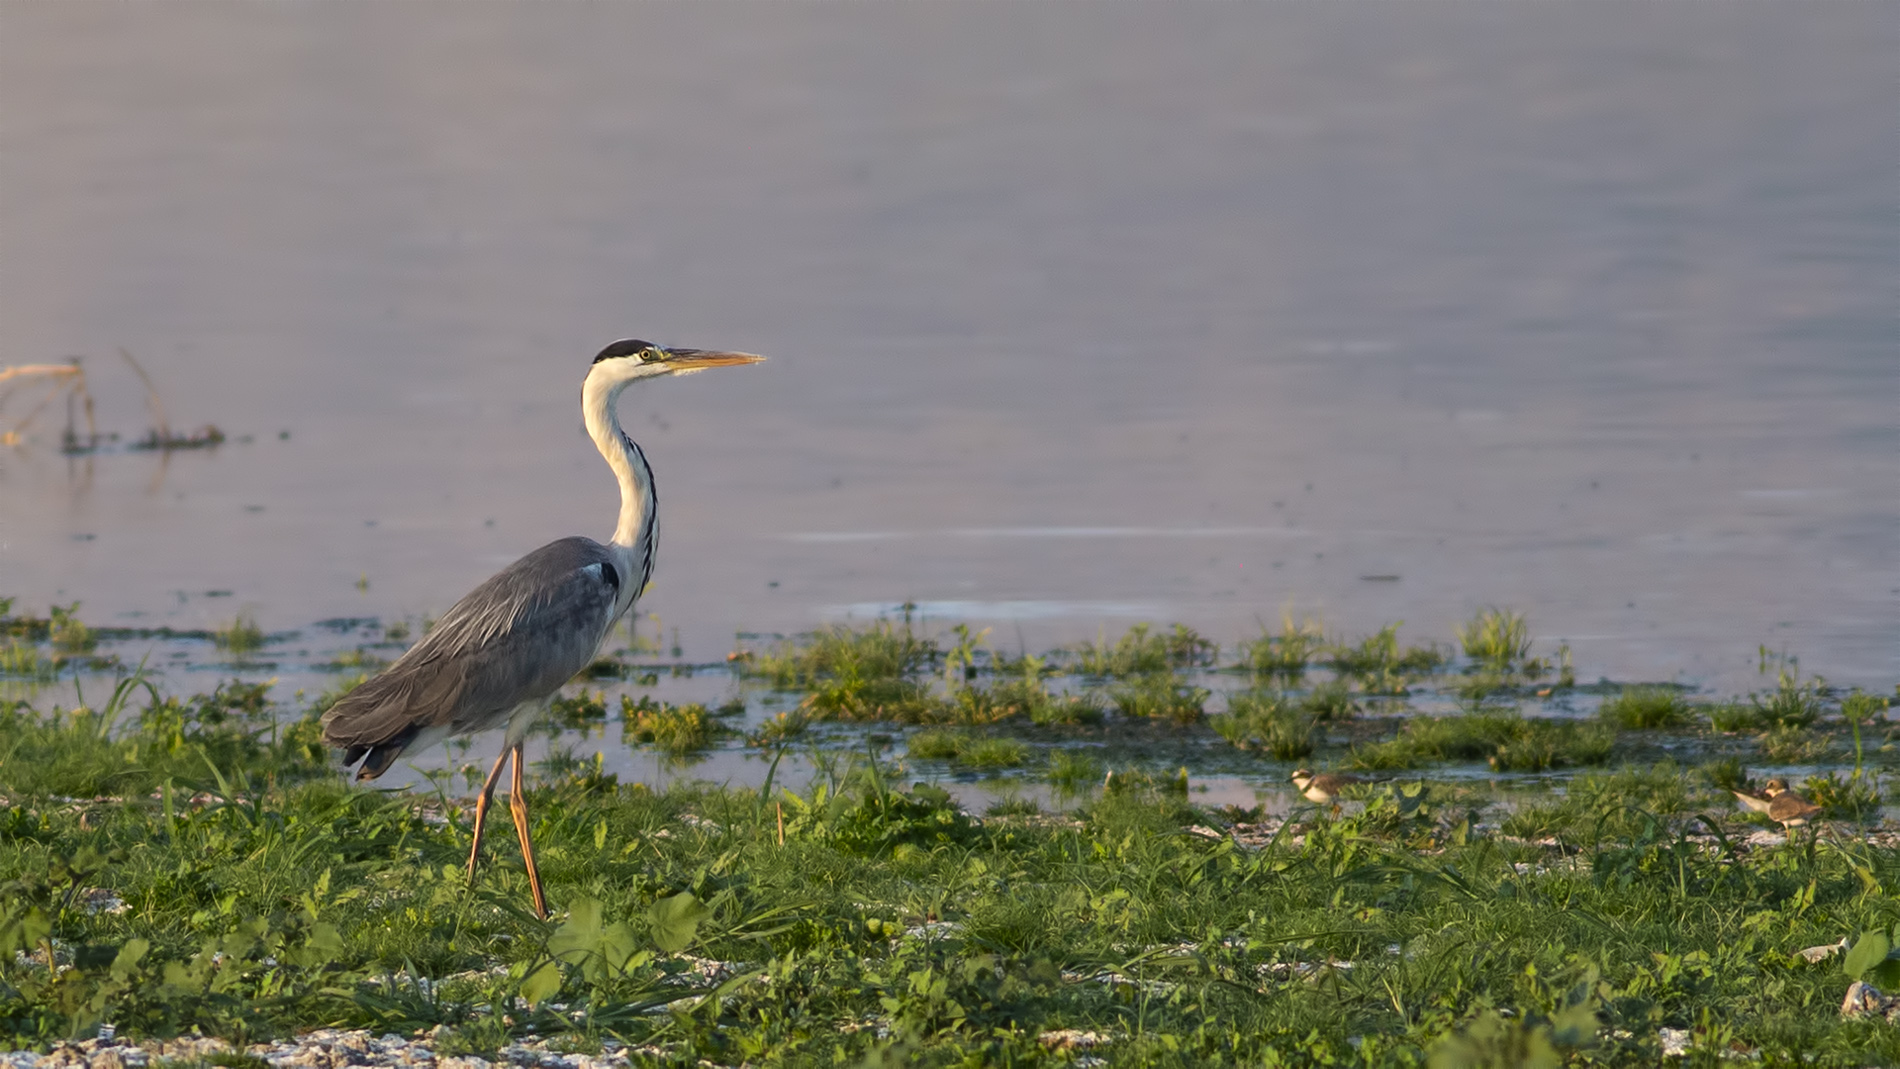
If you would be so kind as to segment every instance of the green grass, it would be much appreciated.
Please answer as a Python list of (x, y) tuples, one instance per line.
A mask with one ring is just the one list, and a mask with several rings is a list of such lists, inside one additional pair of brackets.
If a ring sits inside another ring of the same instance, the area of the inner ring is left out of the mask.
[[(1588, 1040), (1570, 1064), (1658, 1064), (1657, 1028), (1696, 1028), (1705, 1047), (1758, 1051), (1763, 1065), (1900, 1063), (1893, 1026), (1838, 1018), (1846, 975), (1792, 954), (1900, 921), (1900, 853), (1843, 822), (1876, 818), (1891, 757), (1885, 700), (1783, 675), (1773, 690), (1734, 703), (1689, 706), (1675, 688), (1624, 688), (1587, 719), (1526, 718), (1516, 709), (1535, 662), (1447, 667), (1439, 647), (1401, 647), (1396, 624), (1345, 648), (1312, 648), (1316, 624), (1261, 637), (1215, 671), (1218, 648), (1192, 631), (1139, 628), (1070, 658), (997, 658), (966, 628), (947, 646), (893, 623), (822, 632), (735, 663), (785, 712), (752, 727), (749, 745), (807, 756), (817, 778), (764, 788), (626, 784), (560, 742), (604, 725), (616, 690), (569, 692), (545, 724), (556, 740), (528, 783), (535, 838), (556, 917), (533, 918), (512, 834), (492, 826), (477, 882), (464, 881), (470, 804), (458, 773), (406, 792), (344, 787), (317, 736), (316, 716), (363, 677), (352, 674), (309, 703), (236, 682), (190, 698), (77, 669), (90, 709), (0, 700), (0, 1047), (43, 1046), (111, 1021), (126, 1036), (209, 1034), (244, 1040), (332, 1026), (435, 1035), (441, 1051), (483, 1054), (533, 1036), (579, 1051), (626, 1043), (630, 1065), (1075, 1065), (1456, 1065)], [(1276, 788), (1293, 760), (1319, 768), (1467, 768), (1373, 778), (1339, 814), (1298, 804), (1298, 823), (1273, 834), (1282, 807), (1210, 809), (1179, 764)], [(1743, 816), (1718, 785), (1743, 782), (1746, 759), (1847, 761), (1850, 729), (1856, 771), (1827, 767), (1798, 788), (1825, 807), (1826, 825), (1769, 847), (1745, 844), (1763, 818)], [(628, 698), (618, 703), (628, 742), (687, 756), (717, 743), (745, 702), (707, 708)], [(989, 820), (867, 758), (899, 730), (809, 727), (822, 719), (908, 723), (907, 757), (992, 777)], [(113, 637), (66, 621), (13, 618), (0, 600), (0, 646), (73, 665), (108, 663)], [(1491, 690), (1459, 716), (1419, 716), (1421, 690), (1438, 702), (1481, 675)], [(1058, 1049), (1057, 1028), (1106, 1037), (1088, 1050)], [(1336, 674), (1309, 688), (1290, 666), (1301, 657)], [(95, 888), (124, 900), (124, 912), (87, 912)], [(1012, 792), (1053, 784), (1052, 812)], [(1660, 752), (1693, 754), (1699, 767), (1652, 763)], [(1205, 704), (1231, 681), (1223, 714), (1203, 719)]]
[(1190, 724), (1201, 720), (1210, 693), (1208, 689), (1184, 683), (1172, 674), (1154, 674), (1136, 677), (1133, 681), (1116, 686), (1108, 692), (1109, 701), (1122, 716), (1141, 719), (1167, 719), (1179, 724)]
[(1099, 786), (1108, 768), (1098, 757), (1086, 750), (1052, 749), (1049, 753), (1049, 762), (1046, 775), (1049, 782), (1061, 789), (1074, 792)]
[(748, 674), (783, 688), (806, 688), (822, 682), (848, 679), (870, 683), (893, 682), (930, 672), (941, 652), (934, 640), (916, 635), (909, 623), (880, 620), (863, 629), (839, 625), (820, 630), (795, 641), (784, 642), (764, 653), (742, 657), (737, 661)]
[(1291, 761), (1308, 756), (1314, 751), (1315, 722), (1311, 715), (1295, 705), (1282, 693), (1263, 691), (1248, 691), (1229, 695), (1227, 712), (1210, 719), (1210, 727), (1236, 748), (1263, 753), (1279, 760)]
[[(1300, 833), (1242, 848), (1174, 773), (1119, 767), (1105, 789), (1059, 820), (1010, 802), (1007, 821), (975, 821), (932, 788), (903, 789), (863, 759), (828, 762), (818, 782), (759, 791), (691, 784), (656, 793), (579, 761), (529, 786), (534, 830), (555, 919), (534, 919), (511, 835), (495, 834), (473, 887), (462, 876), (469, 813), (460, 800), (344, 787), (295, 730), (260, 731), (261, 690), (169, 700), (133, 683), (97, 713), (41, 712), (15, 704), (0, 725), (0, 925), (0, 1040), (15, 1048), (88, 1035), (106, 1019), (124, 1036), (221, 1035), (241, 1042), (332, 1025), (403, 1034), (433, 1030), (443, 1050), (487, 1053), (523, 1037), (549, 1036), (580, 1050), (627, 1043), (637, 1065), (1073, 1064), (1040, 1038), (1070, 1028), (1106, 1037), (1086, 1053), (1111, 1065), (1470, 1064), (1486, 1046), (1587, 1043), (1591, 1064), (1656, 1064), (1658, 1027), (1700, 1029), (1706, 1043), (1758, 1051), (1764, 1064), (1863, 1065), (1900, 1061), (1900, 1035), (1884, 1022), (1842, 1021), (1836, 1010), (1847, 981), (1836, 961), (1810, 966), (1792, 952), (1894, 924), (1900, 850), (1863, 844), (1735, 849), (1691, 839), (1712, 821), (1742, 828), (1696, 774), (1666, 764), (1579, 775), (1564, 794), (1515, 808), (1499, 837), (1472, 831), (1470, 792), (1407, 782), (1371, 790), (1360, 812), (1312, 814)], [(1508, 717), (1441, 718), (1417, 733), (1477, 747), (1524, 737)], [(1098, 758), (1055, 750), (1049, 778), (1087, 789), (1104, 778)], [(126, 904), (123, 912), (88, 912), (84, 889), (106, 888)], [(115, 796), (77, 806), (62, 800), (110, 785)], [(1254, 713), (1298, 708), (1262, 695)], [(38, 964), (48, 952), (70, 967), (54, 975)]]
[(1112, 643), (1102, 640), (1084, 644), (1076, 650), (1076, 668), (1084, 676), (1123, 679), (1149, 674), (1167, 673), (1180, 668), (1212, 666), (1218, 657), (1218, 646), (1185, 625), (1176, 624), (1168, 632), (1154, 633), (1148, 623), (1135, 625)]
[(267, 637), (253, 618), (244, 614), (239, 614), (228, 627), (213, 630), (213, 640), (217, 647), (239, 656), (259, 650), (265, 643)]
[(1472, 619), (1458, 629), (1458, 637), (1465, 656), (1475, 663), (1497, 672), (1511, 672), (1526, 658), (1531, 645), (1526, 618), (1522, 614), (1493, 607), (1482, 610)]
[(1283, 618), (1281, 630), (1277, 635), (1264, 630), (1256, 639), (1242, 643), (1238, 650), (1240, 665), (1258, 674), (1297, 679), (1304, 675), (1309, 665), (1320, 656), (1326, 645), (1322, 626), (1318, 620), (1295, 621), (1290, 614)]
[(1355, 643), (1336, 643), (1330, 648), (1328, 664), (1339, 676), (1354, 680), (1368, 693), (1396, 695), (1406, 693), (1408, 681), (1437, 672), (1445, 664), (1445, 653), (1435, 645), (1401, 647), (1396, 634), (1402, 623), (1393, 623)]
[(1605, 722), (1625, 730), (1677, 729), (1691, 725), (1694, 720), (1693, 710), (1679, 688), (1666, 686), (1637, 686), (1626, 688), (1600, 706), (1599, 715)]
[(1455, 761), (1484, 761), (1497, 771), (1533, 772), (1566, 767), (1600, 765), (1608, 761), (1614, 749), (1614, 732), (1603, 725), (1569, 720), (1525, 718), (1515, 713), (1478, 712), (1455, 716), (1410, 718), (1395, 737), (1359, 748), (1352, 756), (1353, 764), (1363, 769), (1408, 769)]
[(659, 702), (643, 696), (638, 702), (625, 695), (620, 699), (624, 734), (628, 742), (649, 745), (667, 754), (678, 755), (695, 754), (708, 748), (729, 731), (716, 722), (704, 705), (695, 703), (682, 706)]
[(1780, 674), (1776, 690), (1751, 697), (1759, 722), (1768, 727), (1803, 728), (1813, 725), (1823, 713), (1825, 704), (1823, 684), (1817, 679), (1801, 680), (1792, 673), (1785, 671)]
[(1029, 762), (1031, 747), (1013, 738), (973, 734), (954, 730), (928, 729), (912, 734), (906, 741), (906, 751), (913, 759), (946, 760), (977, 769), (1000, 769), (1021, 767)]

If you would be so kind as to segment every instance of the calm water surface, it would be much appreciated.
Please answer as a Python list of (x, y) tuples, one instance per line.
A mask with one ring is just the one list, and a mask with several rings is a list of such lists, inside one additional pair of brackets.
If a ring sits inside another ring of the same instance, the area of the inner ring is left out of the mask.
[(615, 484), (579, 428), (578, 387), (593, 352), (616, 336), (765, 352), (771, 363), (634, 390), (622, 413), (657, 468), (664, 533), (643, 627), (712, 662), (743, 632), (793, 632), (909, 602), (1034, 650), (1147, 620), (1187, 622), (1230, 644), (1290, 608), (1355, 634), (1401, 619), (1411, 640), (1438, 639), (1487, 603), (1527, 611), (1543, 653), (1568, 640), (1583, 678), (1675, 679), (1729, 692), (1751, 688), (1762, 643), (1839, 682), (1889, 689), (1900, 676), (1900, 366), (1893, 307), (1900, 21), (1889, 4), (825, 5), (0, 5), (0, 365), (86, 355), (104, 428), (137, 434), (150, 424), (120, 346), (150, 369), (175, 425), (214, 423), (238, 438), (209, 453), (62, 458), (50, 433), (0, 454), (0, 592), (31, 608), (77, 600), (92, 623), (207, 627), (245, 611), (317, 657), (329, 617), (425, 618), (545, 540), (612, 530)]

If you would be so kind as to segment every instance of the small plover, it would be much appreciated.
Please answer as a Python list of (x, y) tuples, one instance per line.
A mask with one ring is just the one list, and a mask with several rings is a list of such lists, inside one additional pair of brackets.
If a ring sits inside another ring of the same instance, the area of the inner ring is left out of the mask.
[(1778, 781), (1771, 781), (1766, 792), (1769, 802), (1767, 814), (1771, 819), (1781, 823), (1791, 836), (1794, 828), (1806, 824), (1821, 812), (1823, 807), (1788, 789)]
[(1730, 791), (1745, 808), (1751, 811), (1764, 814), (1769, 813), (1772, 805), (1772, 798), (1776, 793), (1787, 790), (1785, 781), (1775, 778), (1767, 781), (1761, 794), (1753, 794), (1743, 790), (1734, 790)]
[(1303, 768), (1294, 771), (1289, 777), (1305, 798), (1317, 804), (1333, 803), (1337, 811), (1336, 797), (1347, 787), (1362, 782), (1357, 778), (1350, 775), (1327, 773), (1317, 775)]

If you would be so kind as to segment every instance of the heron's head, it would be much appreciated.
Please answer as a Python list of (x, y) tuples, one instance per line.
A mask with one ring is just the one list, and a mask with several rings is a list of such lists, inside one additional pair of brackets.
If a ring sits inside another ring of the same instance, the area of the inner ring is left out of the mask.
[(640, 339), (624, 339), (611, 343), (596, 356), (588, 376), (589, 382), (599, 379), (609, 384), (620, 385), (640, 379), (672, 375), (685, 375), (712, 368), (756, 363), (765, 360), (762, 356), (739, 352), (662, 347)]

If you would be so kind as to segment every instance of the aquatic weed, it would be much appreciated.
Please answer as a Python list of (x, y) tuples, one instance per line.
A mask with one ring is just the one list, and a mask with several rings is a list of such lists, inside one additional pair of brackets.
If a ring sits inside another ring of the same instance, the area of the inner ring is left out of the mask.
[(1151, 633), (1151, 624), (1137, 623), (1111, 644), (1103, 639), (1077, 648), (1077, 668), (1083, 675), (1121, 679), (1147, 674), (1166, 673), (1179, 668), (1212, 666), (1218, 655), (1218, 646), (1183, 624), (1175, 624), (1167, 633)]
[(1525, 659), (1531, 645), (1526, 618), (1523, 614), (1488, 606), (1481, 610), (1469, 621), (1457, 629), (1464, 654), (1473, 662), (1501, 673), (1512, 671)]
[(625, 735), (629, 742), (649, 744), (666, 753), (678, 755), (694, 753), (710, 747), (727, 729), (716, 723), (704, 705), (696, 703), (681, 706), (657, 701), (644, 695), (637, 702), (629, 696), (622, 696), (620, 706)]
[(1401, 647), (1396, 634), (1403, 622), (1394, 622), (1354, 644), (1336, 643), (1330, 647), (1328, 664), (1339, 675), (1356, 680), (1367, 693), (1404, 694), (1409, 679), (1435, 672), (1444, 662), (1444, 653), (1434, 645)]
[(1121, 715), (1134, 718), (1156, 719), (1165, 718), (1180, 724), (1194, 723), (1202, 718), (1205, 704), (1211, 693), (1208, 689), (1184, 683), (1171, 674), (1156, 674), (1138, 677), (1132, 682), (1122, 684), (1109, 690), (1109, 699)]
[(1238, 650), (1240, 665), (1258, 674), (1282, 676), (1291, 679), (1298, 679), (1304, 674), (1308, 666), (1325, 648), (1323, 625), (1316, 619), (1304, 619), (1296, 622), (1290, 613), (1283, 616), (1280, 633), (1269, 633), (1264, 626), (1256, 639), (1242, 643)]
[(240, 656), (260, 649), (266, 641), (265, 635), (252, 616), (240, 613), (227, 627), (213, 630), (213, 641), (217, 647)]
[(1227, 712), (1210, 718), (1210, 726), (1236, 748), (1266, 753), (1279, 760), (1295, 760), (1313, 753), (1315, 726), (1313, 718), (1295, 707), (1283, 693), (1255, 690), (1229, 695)]
[(1694, 721), (1691, 710), (1679, 687), (1643, 685), (1623, 688), (1618, 694), (1604, 702), (1599, 708), (1599, 715), (1605, 722), (1626, 730), (1649, 730), (1685, 727)]

